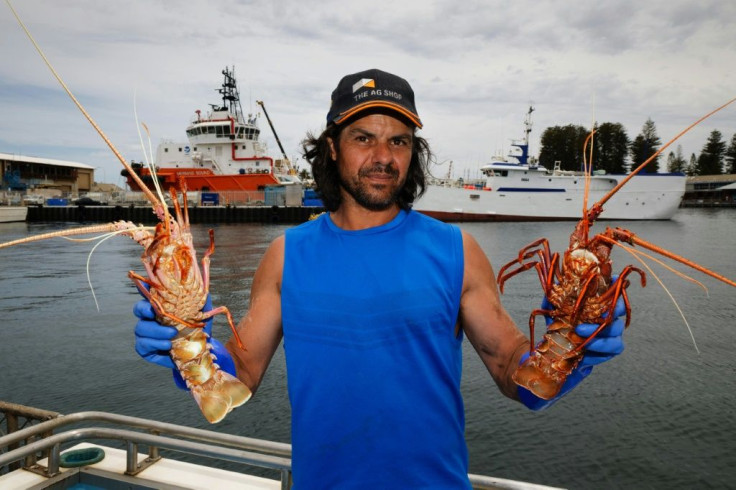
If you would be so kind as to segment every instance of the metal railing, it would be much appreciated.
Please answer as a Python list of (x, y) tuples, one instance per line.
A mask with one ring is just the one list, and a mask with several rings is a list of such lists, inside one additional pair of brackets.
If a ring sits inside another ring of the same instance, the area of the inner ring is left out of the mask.
[[(30, 426), (59, 417), (60, 413), (38, 409), (21, 405), (0, 401), (0, 436), (17, 432)], [(14, 450), (33, 441), (33, 439), (16, 439), (6, 445), (0, 445), (0, 456), (4, 452)], [(25, 458), (24, 467), (30, 468), (36, 465), (37, 460), (48, 456), (48, 451), (42, 452), (35, 452), (28, 454)], [(21, 464), (18, 460), (5, 465), (0, 465), (0, 475), (13, 470), (20, 468)], [(51, 436), (51, 432), (45, 433), (43, 432), (33, 438)], [(5, 428), (3, 431), (3, 421)]]
[[(287, 444), (225, 434), (139, 418), (108, 413), (91, 411), (65, 415), (10, 433), (0, 438), (0, 467), (19, 461), (40, 451), (48, 451), (48, 464), (44, 467), (37, 464), (30, 466), (23, 464), (24, 468), (50, 478), (60, 473), (59, 468), (62, 444), (101, 439), (122, 441), (126, 447), (126, 475), (134, 476), (161, 459), (159, 450), (163, 449), (275, 470), (281, 472), (281, 489), (288, 489), (291, 484), (291, 446)], [(94, 427), (68, 428), (73, 425), (92, 421), (118, 425), (125, 428)], [(149, 455), (139, 462), (139, 445), (147, 445)], [(63, 432), (54, 433), (63, 429), (68, 429)]]
[[(8, 413), (45, 421), (11, 431), (9, 426), (8, 433), (0, 438), (0, 469), (24, 460), (23, 468), (50, 478), (60, 473), (61, 445), (75, 442), (101, 439), (122, 441), (126, 448), (126, 475), (134, 476), (161, 459), (159, 450), (163, 449), (278, 471), (281, 476), (281, 488), (285, 490), (291, 488), (291, 445), (287, 444), (221, 433), (134, 417), (94, 411), (64, 415), (6, 403), (0, 401), (0, 410), (8, 421)], [(532, 490), (550, 489), (551, 487), (478, 475), (468, 475), (474, 489)], [(74, 428), (69, 426), (93, 421), (122, 426), (124, 428), (94, 427)], [(148, 456), (139, 461), (139, 445), (148, 446)], [(37, 454), (44, 452), (48, 460), (45, 467), (38, 464)], [(55, 433), (63, 428), (65, 432)]]

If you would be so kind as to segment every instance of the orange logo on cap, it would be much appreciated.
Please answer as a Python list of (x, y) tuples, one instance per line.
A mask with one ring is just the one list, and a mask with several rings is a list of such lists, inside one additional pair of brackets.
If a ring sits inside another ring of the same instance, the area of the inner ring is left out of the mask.
[(364, 87), (375, 88), (375, 80), (371, 79), (364, 78), (355, 83), (352, 88), (354, 93), (358, 90)]

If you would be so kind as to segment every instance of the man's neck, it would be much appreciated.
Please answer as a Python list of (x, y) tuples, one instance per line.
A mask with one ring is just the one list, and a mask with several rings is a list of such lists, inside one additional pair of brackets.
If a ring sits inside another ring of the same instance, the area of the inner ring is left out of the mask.
[(394, 205), (385, 210), (379, 211), (372, 211), (356, 204), (343, 202), (338, 210), (330, 214), (332, 222), (341, 229), (354, 231), (371, 228), (383, 225), (393, 220), (400, 211), (399, 205)]

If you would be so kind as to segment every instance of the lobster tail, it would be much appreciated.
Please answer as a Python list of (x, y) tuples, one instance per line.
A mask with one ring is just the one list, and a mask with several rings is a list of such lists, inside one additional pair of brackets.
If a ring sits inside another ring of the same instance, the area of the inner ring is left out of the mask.
[(193, 329), (188, 335), (177, 338), (172, 342), (171, 356), (181, 375), (190, 389), (192, 395), (205, 418), (212, 424), (221, 421), (232, 409), (242, 405), (249, 400), (252, 394), (249, 388), (237, 378), (222, 370), (216, 363), (216, 357), (210, 352), (210, 346), (207, 342), (207, 334), (200, 329)]
[(206, 383), (192, 387), (191, 392), (204, 417), (211, 423), (216, 423), (222, 420), (233, 409), (243, 404), (249, 400), (252, 394), (249, 388), (235, 377), (224, 371), (218, 369), (215, 373)]
[(576, 348), (584, 339), (577, 335), (572, 326), (563, 321), (555, 320), (549, 327), (543, 339), (525, 362), (521, 364), (512, 377), (515, 383), (527, 389), (540, 398), (547, 400), (554, 398), (560, 391), (568, 376), (583, 357), (582, 353)]

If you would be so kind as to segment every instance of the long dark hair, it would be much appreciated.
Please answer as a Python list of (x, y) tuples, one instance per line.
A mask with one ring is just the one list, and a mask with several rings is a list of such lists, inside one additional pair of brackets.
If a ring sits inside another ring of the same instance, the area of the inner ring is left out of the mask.
[[(341, 186), (336, 162), (332, 159), (328, 139), (332, 140), (339, 154), (339, 136), (346, 124), (337, 125), (331, 122), (317, 138), (309, 132), (302, 142), (303, 156), (312, 165), (312, 172), (316, 185), (316, 189), (326, 209), (331, 212), (336, 211), (342, 203)], [(398, 196), (397, 203), (403, 210), (408, 210), (416, 199), (425, 192), (428, 166), (433, 157), (428, 143), (425, 139), (414, 134), (412, 140), (412, 155), (405, 183)]]

